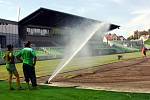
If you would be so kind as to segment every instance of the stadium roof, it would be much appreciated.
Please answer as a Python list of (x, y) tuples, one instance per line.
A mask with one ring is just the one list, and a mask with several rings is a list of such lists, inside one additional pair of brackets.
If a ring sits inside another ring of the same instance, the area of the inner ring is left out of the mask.
[(4, 25), (13, 24), (19, 24), (15, 21), (12, 21), (4, 19), (1, 19), (0, 17), (0, 25)]
[[(52, 10), (44, 8), (40, 8), (34, 12), (21, 20), (19, 22), (20, 25), (36, 25), (40, 26), (53, 27), (74, 27), (72, 26), (76, 23), (81, 23), (82, 21), (86, 21), (92, 23), (90, 22), (95, 23), (102, 23), (99, 21), (87, 18), (74, 15), (62, 12)], [(111, 24), (110, 29), (111, 30), (118, 28), (120, 27), (117, 25)]]

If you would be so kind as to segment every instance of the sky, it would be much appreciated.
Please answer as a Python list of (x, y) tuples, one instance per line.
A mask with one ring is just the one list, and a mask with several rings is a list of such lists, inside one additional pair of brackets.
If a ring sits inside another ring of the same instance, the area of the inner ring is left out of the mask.
[(115, 33), (119, 35), (124, 35), (122, 36), (127, 37), (131, 35), (135, 30), (139, 30), (141, 31), (150, 29), (150, 0), (0, 0), (0, 18), (9, 20), (18, 21), (18, 8), (20, 8), (20, 13), (19, 20), (20, 20), (33, 12), (41, 7), (42, 7), (63, 12), (72, 14), (84, 17), (101, 21), (119, 25), (121, 26), (120, 29), (117, 29), (113, 31), (111, 31), (111, 33)]

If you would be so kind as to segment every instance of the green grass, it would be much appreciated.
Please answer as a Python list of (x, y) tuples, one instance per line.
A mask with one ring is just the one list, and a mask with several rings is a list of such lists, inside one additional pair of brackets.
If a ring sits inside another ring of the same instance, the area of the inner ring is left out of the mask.
[(144, 40), (144, 44), (146, 44), (150, 45), (150, 39), (149, 39), (145, 41)]
[[(14, 90), (12, 91), (8, 90), (8, 86), (6, 82), (4, 81), (0, 81), (0, 99), (3, 100), (150, 100), (150, 94), (142, 93), (137, 93), (113, 92), (109, 91), (95, 90), (83, 89), (69, 88), (57, 87), (41, 86), (36, 90)], [(23, 87), (25, 87), (24, 84)]]
[[(109, 55), (93, 57), (88, 57), (76, 58), (71, 61), (61, 72), (75, 70), (86, 68), (90, 67), (95, 66), (111, 63), (129, 59), (141, 57), (141, 53), (139, 52), (133, 52), (135, 53), (131, 53), (121, 54), (123, 55), (123, 59), (122, 60), (118, 60), (117, 55), (118, 54), (113, 55)], [(36, 65), (36, 71), (37, 77), (48, 75), (50, 75), (54, 70), (60, 62), (61, 60), (59, 59), (55, 59), (57, 60), (52, 60), (38, 61)], [(0, 78), (2, 80), (6, 80), (8, 76), (5, 66), (6, 65), (0, 65), (0, 75), (1, 73)], [(22, 70), (22, 65), (23, 64), (20, 63), (16, 64), (18, 70), (21, 77), (23, 77)], [(150, 55), (150, 52), (148, 52), (148, 55)]]

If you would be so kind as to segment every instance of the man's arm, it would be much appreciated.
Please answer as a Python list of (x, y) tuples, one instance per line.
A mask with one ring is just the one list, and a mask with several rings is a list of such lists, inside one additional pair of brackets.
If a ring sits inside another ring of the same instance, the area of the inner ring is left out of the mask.
[(33, 66), (37, 65), (36, 64), (37, 57), (35, 51), (32, 49), (31, 53), (34, 58), (33, 59)]
[(17, 57), (17, 61), (18, 59), (21, 63), (22, 62), (24, 61), (22, 59)]
[(34, 67), (36, 64), (37, 57), (35, 55), (33, 65)]
[(24, 61), (21, 59), (21, 50), (16, 56), (17, 60), (19, 60), (20, 62)]
[(6, 55), (4, 55), (3, 58), (6, 62)]

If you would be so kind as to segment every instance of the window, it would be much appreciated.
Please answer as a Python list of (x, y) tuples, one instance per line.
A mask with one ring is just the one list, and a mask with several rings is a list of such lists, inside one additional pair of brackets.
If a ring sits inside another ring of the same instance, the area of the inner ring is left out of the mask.
[(28, 27), (26, 30), (28, 35), (37, 35), (46, 36), (50, 35), (50, 29), (46, 29), (38, 28), (32, 28)]

